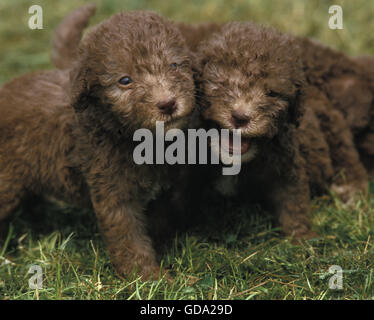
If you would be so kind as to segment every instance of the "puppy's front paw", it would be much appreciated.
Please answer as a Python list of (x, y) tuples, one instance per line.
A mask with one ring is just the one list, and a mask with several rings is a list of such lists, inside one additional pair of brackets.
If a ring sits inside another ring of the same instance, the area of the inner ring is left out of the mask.
[(313, 232), (307, 224), (300, 223), (285, 231), (286, 236), (290, 236), (292, 238), (291, 243), (296, 243), (300, 240), (308, 240), (317, 237), (316, 233)]
[(280, 218), (280, 223), (284, 234), (293, 238), (294, 239), (308, 239), (312, 238), (316, 235), (311, 231), (308, 216), (305, 214), (289, 214), (283, 213)]
[(152, 266), (148, 268), (143, 268), (142, 273), (141, 271), (142, 279), (143, 281), (148, 280), (153, 280), (155, 281), (163, 279), (164, 280), (170, 283), (174, 282), (172, 277), (167, 270), (161, 268), (157, 266)]
[(142, 281), (153, 280), (158, 280), (163, 279), (171, 283), (172, 279), (167, 270), (160, 268), (160, 267), (152, 256), (138, 256), (133, 258), (130, 262), (128, 261), (119, 264), (118, 260), (114, 266), (115, 270), (119, 277), (124, 278), (133, 274), (136, 278), (140, 276)]
[(312, 239), (317, 238), (317, 234), (314, 232), (308, 229), (308, 230), (303, 232), (303, 233), (294, 234), (292, 237), (291, 243), (294, 244), (296, 244), (300, 242), (300, 240), (308, 240)]
[(331, 188), (332, 193), (336, 195), (345, 205), (346, 207), (350, 207), (355, 205), (355, 203), (359, 200), (361, 195), (365, 194), (367, 191), (367, 184), (364, 184), (358, 185), (354, 183), (349, 183), (351, 184), (332, 184), (330, 190)]

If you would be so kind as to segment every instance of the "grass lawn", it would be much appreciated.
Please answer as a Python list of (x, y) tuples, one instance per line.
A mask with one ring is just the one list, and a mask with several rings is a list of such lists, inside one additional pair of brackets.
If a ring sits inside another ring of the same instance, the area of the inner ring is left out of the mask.
[[(294, 244), (289, 239), (282, 237), (267, 215), (250, 208), (231, 203), (219, 208), (212, 206), (207, 214), (216, 217), (210, 224), (177, 236), (169, 250), (163, 257), (163, 265), (170, 269), (175, 281), (171, 284), (163, 280), (142, 282), (135, 275), (124, 280), (116, 276), (111, 265), (92, 212), (44, 202), (31, 206), (26, 203), (17, 213), (5, 245), (0, 251), (0, 299), (367, 299), (374, 299), (374, 183), (369, 196), (359, 201), (351, 208), (344, 208), (340, 202), (332, 196), (326, 196), (311, 203), (313, 227), (319, 238)], [(363, 1), (235, 0), (186, 1), (182, 0), (97, 0), (98, 9), (93, 24), (122, 9), (151, 9), (177, 21), (209, 21), (250, 20), (275, 26), (284, 31), (310, 36), (353, 55), (374, 53), (374, 2)], [(33, 4), (28, 0), (0, 1), (0, 84), (20, 74), (34, 70), (49, 68), (50, 41), (53, 30), (67, 13), (86, 2), (81, 0), (37, 1), (44, 11), (44, 30), (32, 30), (28, 29), (28, 8)], [(333, 4), (340, 4), (344, 11), (344, 30), (330, 30), (328, 26), (328, 7)], [(338, 264), (343, 270), (343, 290), (330, 290), (328, 268)], [(29, 269), (34, 263), (43, 269), (43, 289), (35, 290), (29, 288)]]

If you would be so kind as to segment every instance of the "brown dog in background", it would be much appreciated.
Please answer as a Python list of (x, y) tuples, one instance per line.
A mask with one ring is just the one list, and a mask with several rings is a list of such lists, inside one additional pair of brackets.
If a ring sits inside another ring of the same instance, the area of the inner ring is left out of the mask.
[(0, 122), (0, 226), (8, 218), (27, 193), (45, 194), (83, 207), (93, 207), (115, 268), (119, 275), (130, 274), (135, 268), (143, 277), (159, 276), (159, 269), (151, 241), (146, 231), (144, 211), (149, 201), (154, 198), (164, 189), (173, 186), (173, 176), (166, 165), (135, 165), (132, 154), (134, 146), (133, 134), (136, 129), (147, 128), (154, 132), (156, 121), (164, 121), (166, 128), (184, 128), (194, 108), (194, 85), (189, 51), (179, 31), (174, 25), (155, 14), (147, 12), (119, 13), (91, 29), (74, 52), (74, 62), (70, 60), (71, 70), (34, 72), (12, 80), (0, 88), (0, 107), (2, 115)]

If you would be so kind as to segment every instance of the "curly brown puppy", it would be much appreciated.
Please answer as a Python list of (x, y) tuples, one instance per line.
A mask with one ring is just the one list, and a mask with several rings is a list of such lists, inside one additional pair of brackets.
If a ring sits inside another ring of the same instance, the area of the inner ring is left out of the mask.
[[(315, 40), (310, 39), (306, 37), (295, 37), (301, 49), (301, 57), (308, 84), (317, 88), (329, 99), (331, 106), (342, 112), (356, 138), (369, 127), (369, 123), (374, 122), (374, 79), (374, 58), (369, 56), (365, 56), (354, 58), (348, 56), (341, 52), (326, 46)], [(215, 33), (222, 31), (226, 24), (211, 23), (201, 24), (189, 24), (181, 23), (177, 25), (182, 33), (191, 49), (195, 51), (200, 43)]]
[[(308, 83), (318, 88), (322, 94), (326, 96), (330, 102), (330, 109), (338, 110), (344, 117), (353, 134), (354, 140), (360, 156), (365, 162), (368, 169), (373, 169), (374, 143), (373, 135), (374, 129), (374, 61), (372, 57), (363, 57), (355, 58), (349, 57), (343, 53), (328, 47), (314, 40), (306, 38), (297, 38), (301, 48), (304, 68), (307, 78)], [(324, 117), (320, 117), (321, 121), (324, 121)], [(331, 125), (326, 122), (326, 127)]]
[(348, 123), (354, 134), (367, 127), (370, 120), (371, 106), (374, 98), (370, 86), (370, 76), (353, 58), (349, 57), (343, 53), (328, 47), (314, 40), (303, 37), (297, 39), (301, 48), (304, 68), (309, 83), (315, 86), (324, 92), (334, 106), (343, 113)]
[[(326, 192), (331, 185), (345, 201), (349, 201), (355, 192), (365, 190), (367, 183), (366, 172), (359, 160), (350, 130), (341, 113), (329, 106), (329, 101), (318, 88), (305, 82), (302, 60), (299, 52), (298, 41), (293, 37), (281, 34), (275, 30), (259, 27), (251, 23), (233, 23), (225, 26), (223, 30), (212, 35), (210, 39), (202, 42), (199, 48), (201, 74), (199, 79), (202, 98), (202, 115), (209, 127), (233, 129), (241, 129), (242, 139), (241, 149), (236, 151), (246, 163), (238, 177), (222, 177), (217, 180), (216, 189), (227, 196), (234, 195), (246, 198), (251, 197), (270, 206), (277, 214), (283, 230), (286, 234), (293, 234), (297, 237), (309, 235), (309, 229), (307, 217), (308, 206), (311, 195)], [(348, 174), (350, 188), (343, 188), (348, 184), (344, 179), (333, 181), (333, 176), (343, 168), (351, 170)], [(235, 153), (233, 141), (221, 141), (229, 152)], [(225, 157), (225, 151), (221, 151), (221, 158)], [(303, 118), (304, 109), (309, 110)]]
[[(286, 234), (301, 237), (309, 235), (308, 207), (310, 198), (310, 191), (305, 161), (300, 153), (297, 135), (297, 127), (304, 112), (303, 95), (305, 79), (297, 47), (292, 38), (273, 29), (259, 27), (251, 23), (232, 23), (225, 26), (222, 32), (214, 34), (210, 39), (202, 43), (199, 49), (201, 60), (200, 68), (201, 74), (199, 79), (202, 98), (202, 115), (209, 127), (241, 130), (241, 150), (235, 150), (232, 141), (220, 141), (223, 146), (220, 156), (222, 160), (229, 153), (240, 156), (243, 164), (240, 174), (236, 176), (221, 176), (216, 183), (216, 188), (222, 193), (228, 195), (234, 194), (246, 198), (250, 197), (270, 207), (276, 214), (283, 230)], [(212, 149), (217, 149), (213, 144)]]
[[(320, 127), (329, 146), (331, 160), (334, 170), (334, 182), (331, 186), (333, 191), (345, 202), (349, 202), (355, 199), (355, 196), (366, 192), (368, 184), (368, 178), (366, 170), (360, 160), (360, 156), (357, 150), (351, 130), (357, 131), (354, 126), (360, 128), (361, 132), (366, 132), (371, 111), (370, 107), (371, 95), (368, 85), (368, 71), (364, 75), (362, 71), (350, 58), (341, 53), (322, 46), (306, 38), (294, 38), (302, 50), (301, 58), (308, 86), (308, 93), (304, 103), (308, 108), (312, 108), (320, 123)], [(223, 32), (225, 24), (203, 24), (199, 25), (179, 24), (178, 26), (192, 49), (196, 48), (199, 44), (215, 34)], [(349, 88), (343, 88), (339, 86), (333, 88), (328, 84), (341, 82), (343, 76), (350, 77), (354, 86)], [(370, 150), (371, 136), (368, 132), (361, 143), (367, 154)], [(353, 98), (358, 104), (358, 110), (353, 110)], [(342, 93), (343, 97), (335, 98)], [(365, 152), (361, 152), (363, 158)], [(347, 110), (349, 106), (352, 110)]]
[(174, 185), (168, 166), (152, 165), (136, 165), (133, 160), (133, 132), (140, 127), (154, 130), (156, 121), (164, 121), (166, 128), (184, 128), (194, 107), (194, 85), (188, 49), (179, 31), (170, 23), (154, 13), (146, 12), (118, 13), (91, 29), (81, 43), (78, 55), (69, 77), (67, 71), (48, 71), (29, 74), (6, 83), (0, 90), (0, 107), (2, 115), (0, 122), (0, 224), (10, 215), (27, 193), (46, 194), (82, 206), (93, 207), (116, 270), (121, 275), (130, 273), (134, 268), (145, 277), (158, 275), (159, 269), (152, 244), (146, 232), (144, 211), (148, 202), (164, 189)]
[(368, 185), (368, 177), (367, 172), (361, 161), (355, 145), (353, 136), (348, 124), (341, 112), (333, 107), (330, 101), (321, 90), (313, 86), (308, 86), (305, 102), (306, 107), (313, 110), (313, 112), (318, 119), (320, 129), (329, 147), (329, 156), (334, 171), (333, 180), (329, 181), (331, 190), (345, 203), (352, 203), (359, 196), (366, 193)]

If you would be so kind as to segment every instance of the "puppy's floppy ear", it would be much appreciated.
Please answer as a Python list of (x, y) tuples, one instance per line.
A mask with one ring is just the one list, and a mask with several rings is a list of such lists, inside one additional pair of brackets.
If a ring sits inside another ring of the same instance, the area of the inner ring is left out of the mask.
[(202, 60), (199, 56), (198, 53), (192, 52), (190, 52), (191, 66), (193, 74), (194, 79), (195, 83), (197, 81), (199, 81), (202, 71), (203, 67), (201, 63), (201, 59)]
[(201, 57), (197, 54), (196, 53), (193, 57), (193, 62), (192, 67), (194, 78), (195, 87), (196, 95), (196, 102), (199, 110), (201, 111), (203, 107), (203, 106), (207, 107), (207, 101), (204, 97), (203, 82), (203, 76), (202, 76), (204, 69), (205, 66), (208, 61), (205, 57)]
[(294, 85), (295, 91), (293, 98), (289, 104), (289, 121), (298, 127), (305, 112), (305, 97), (306, 93), (307, 81), (301, 56), (301, 50), (296, 38), (292, 37), (288, 40), (289, 42), (288, 47), (291, 51), (289, 56), (292, 61), (290, 64), (293, 85)]
[(305, 97), (306, 83), (304, 78), (300, 76), (299, 81), (295, 82), (296, 91), (293, 99), (290, 101), (288, 111), (289, 117), (289, 121), (295, 125), (297, 127), (298, 127), (305, 112)]
[(71, 103), (74, 108), (76, 112), (83, 112), (94, 100), (90, 93), (91, 92), (92, 72), (86, 64), (83, 59), (79, 59), (74, 65), (70, 73), (70, 77), (71, 91), (70, 89), (71, 97)]

